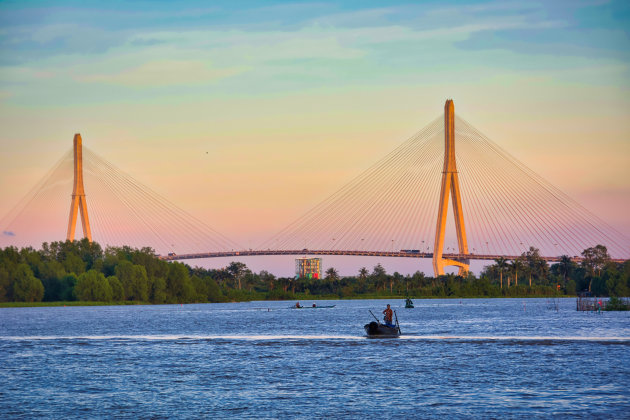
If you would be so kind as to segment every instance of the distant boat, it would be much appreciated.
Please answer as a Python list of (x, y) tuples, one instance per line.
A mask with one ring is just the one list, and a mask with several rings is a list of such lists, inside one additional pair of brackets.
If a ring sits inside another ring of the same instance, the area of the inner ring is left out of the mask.
[(333, 308), (337, 305), (317, 305), (313, 304), (313, 306), (300, 306), (294, 305), (289, 308), (291, 309), (312, 309), (329, 308)]

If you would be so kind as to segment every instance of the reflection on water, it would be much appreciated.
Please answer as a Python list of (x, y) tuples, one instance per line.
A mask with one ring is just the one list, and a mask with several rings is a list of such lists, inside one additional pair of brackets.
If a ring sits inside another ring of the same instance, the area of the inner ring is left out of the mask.
[[(560, 300), (559, 310), (549, 310), (545, 299), (459, 300), (416, 300), (416, 309), (403, 309), (404, 301), (333, 301), (334, 308), (311, 310), (289, 310), (290, 302), (264, 302), (194, 305), (28, 308), (0, 308), (0, 417), (84, 418), (89, 417), (246, 417), (267, 418), (290, 417), (435, 417), (445, 415), (460, 417), (626, 417), (630, 409), (630, 313), (587, 313), (575, 311), (575, 299)], [(365, 339), (362, 325), (372, 320), (368, 309), (379, 315), (387, 302), (396, 310), (403, 334), (399, 339)]]

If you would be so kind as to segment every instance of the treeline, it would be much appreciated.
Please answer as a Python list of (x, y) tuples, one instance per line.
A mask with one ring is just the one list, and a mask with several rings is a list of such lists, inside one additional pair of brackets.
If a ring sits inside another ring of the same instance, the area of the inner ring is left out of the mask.
[(531, 247), (519, 257), (511, 261), (501, 258), (497, 259), (494, 264), (486, 266), (481, 276), (489, 279), (505, 291), (515, 288), (532, 288), (538, 286), (545, 286), (554, 287), (564, 294), (573, 295), (577, 293), (587, 292), (596, 296), (630, 296), (630, 260), (620, 263), (613, 262), (605, 246), (598, 245), (585, 249), (581, 255), (582, 259), (579, 264), (567, 255), (561, 256), (559, 262), (549, 265), (540, 255), (538, 249)]
[(0, 251), (0, 301), (32, 302), (45, 301), (71, 301), (122, 302), (127, 301), (151, 303), (218, 302), (224, 299), (216, 282), (210, 277), (201, 278), (191, 274), (191, 269), (186, 265), (179, 263), (168, 263), (157, 258), (151, 248), (135, 249), (128, 247), (108, 247), (104, 252), (99, 244), (84, 239), (80, 241), (44, 243), (41, 249), (8, 247)]
[(498, 260), (483, 271), (478, 278), (470, 272), (467, 276), (446, 275), (435, 278), (418, 271), (412, 275), (390, 274), (378, 263), (371, 271), (366, 268), (360, 269), (356, 276), (340, 277), (335, 268), (329, 268), (322, 280), (310, 279), (278, 278), (264, 270), (255, 274), (240, 262), (233, 262), (223, 269), (205, 269), (159, 259), (151, 248), (109, 247), (103, 250), (99, 244), (85, 240), (44, 243), (41, 249), (8, 247), (0, 250), (0, 302), (54, 302), (58, 301), (168, 303), (217, 302), (231, 301), (323, 298), (382, 297), (402, 296), (423, 297), (498, 297), (575, 295), (578, 291), (589, 290), (600, 296), (627, 296), (630, 289), (630, 261), (620, 264), (612, 263), (604, 247), (600, 246), (583, 251), (584, 261), (579, 265), (567, 257), (550, 266), (540, 257), (537, 250), (533, 248), (514, 261)]

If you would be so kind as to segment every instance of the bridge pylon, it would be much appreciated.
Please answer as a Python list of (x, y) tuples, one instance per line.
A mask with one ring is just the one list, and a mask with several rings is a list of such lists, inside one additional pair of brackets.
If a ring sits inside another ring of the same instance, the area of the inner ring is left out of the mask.
[(445, 130), (445, 148), (440, 197), (433, 257), (434, 276), (443, 275), (445, 266), (459, 266), (459, 275), (464, 275), (469, 269), (468, 260), (456, 260), (443, 258), (443, 253), (449, 194), (451, 195), (459, 250), (459, 254), (468, 254), (468, 249), (458, 176), (455, 154), (455, 117), (453, 100), (449, 99), (445, 104), (445, 114), (444, 118)]
[(74, 183), (69, 218), (67, 234), (67, 240), (73, 241), (75, 236), (76, 223), (79, 210), (81, 216), (83, 235), (92, 243), (92, 239), (87, 207), (83, 181), (82, 140), (81, 135), (76, 133), (73, 140), (74, 148)]

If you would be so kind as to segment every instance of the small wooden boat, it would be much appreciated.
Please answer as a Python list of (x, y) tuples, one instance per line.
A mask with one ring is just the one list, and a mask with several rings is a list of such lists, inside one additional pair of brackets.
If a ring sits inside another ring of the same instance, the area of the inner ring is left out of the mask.
[(368, 338), (394, 338), (400, 336), (400, 329), (396, 326), (392, 326), (380, 323), (380, 322), (373, 321), (364, 326), (366, 333)]
[(365, 330), (368, 338), (395, 338), (400, 336), (401, 332), (397, 318), (396, 312), (394, 311), (396, 318), (396, 325), (388, 324), (382, 324), (374, 315), (371, 311), (369, 311), (376, 320), (364, 325)]

